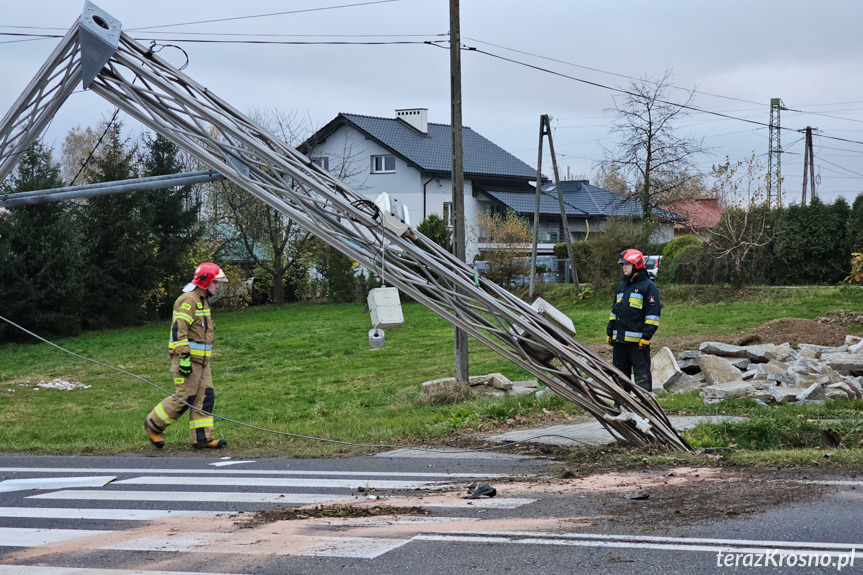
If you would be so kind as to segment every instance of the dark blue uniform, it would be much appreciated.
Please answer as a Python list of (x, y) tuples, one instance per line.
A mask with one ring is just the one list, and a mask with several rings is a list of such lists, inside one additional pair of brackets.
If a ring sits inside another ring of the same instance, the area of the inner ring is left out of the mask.
[(627, 376), (634, 374), (634, 382), (647, 391), (652, 391), (652, 381), (650, 371), (650, 345), (639, 348), (639, 342), (643, 340), (650, 341), (659, 326), (661, 311), (661, 306), (658, 290), (653, 282), (649, 278), (645, 269), (634, 271), (632, 277), (623, 279), (618, 287), (607, 327), (607, 335), (613, 339), (613, 364)]

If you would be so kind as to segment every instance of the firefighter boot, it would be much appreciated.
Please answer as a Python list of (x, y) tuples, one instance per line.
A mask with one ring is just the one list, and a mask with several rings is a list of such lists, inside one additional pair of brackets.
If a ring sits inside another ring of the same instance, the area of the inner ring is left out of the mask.
[(214, 439), (209, 441), (201, 443), (192, 443), (193, 447), (197, 449), (206, 448), (219, 449), (227, 445), (226, 439)]
[(165, 443), (161, 432), (159, 432), (153, 429), (145, 419), (144, 426), (145, 430), (147, 434), (148, 439), (156, 448), (160, 449), (164, 447)]

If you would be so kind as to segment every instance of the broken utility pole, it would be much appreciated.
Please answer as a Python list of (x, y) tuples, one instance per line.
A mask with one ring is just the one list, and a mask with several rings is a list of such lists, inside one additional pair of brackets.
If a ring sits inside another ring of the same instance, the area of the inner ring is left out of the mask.
[(545, 114), (540, 116), (540, 126), (535, 209), (534, 213), (533, 242), (531, 260), (531, 269), (529, 294), (531, 298), (534, 292), (538, 236), (541, 186), (541, 171), (543, 151), (543, 137), (547, 135), (559, 203), (564, 237), (563, 240), (566, 244), (573, 284), (576, 293), (580, 292), (580, 286), (576, 266), (570, 231), (561, 186), (557, 161), (554, 149), (549, 116)]

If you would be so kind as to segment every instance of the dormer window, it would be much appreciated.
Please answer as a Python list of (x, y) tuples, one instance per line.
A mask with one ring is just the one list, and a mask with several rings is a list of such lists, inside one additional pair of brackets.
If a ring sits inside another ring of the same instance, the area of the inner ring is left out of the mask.
[(371, 173), (394, 173), (396, 170), (395, 156), (390, 155), (371, 156)]

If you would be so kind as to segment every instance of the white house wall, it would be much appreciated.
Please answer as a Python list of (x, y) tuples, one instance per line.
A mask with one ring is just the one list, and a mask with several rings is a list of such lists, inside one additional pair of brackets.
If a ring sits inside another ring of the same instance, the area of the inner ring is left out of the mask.
[[(311, 152), (311, 158), (328, 157), (330, 171), (344, 181), (357, 192), (372, 200), (384, 192), (408, 207), (411, 223), (414, 228), (423, 220), (424, 210), (426, 216), (433, 214), (444, 217), (444, 203), (452, 201), (452, 181), (449, 177), (437, 176), (426, 185), (425, 210), (423, 203), (423, 186), (433, 174), (422, 173), (395, 154), (396, 169), (394, 173), (371, 174), (371, 157), (379, 155), (394, 155), (388, 150), (351, 127), (344, 124)], [(471, 232), (478, 214), (485, 207), (473, 197), (472, 181), (465, 180), (465, 219), (468, 232), (467, 261), (472, 261), (477, 251)]]

